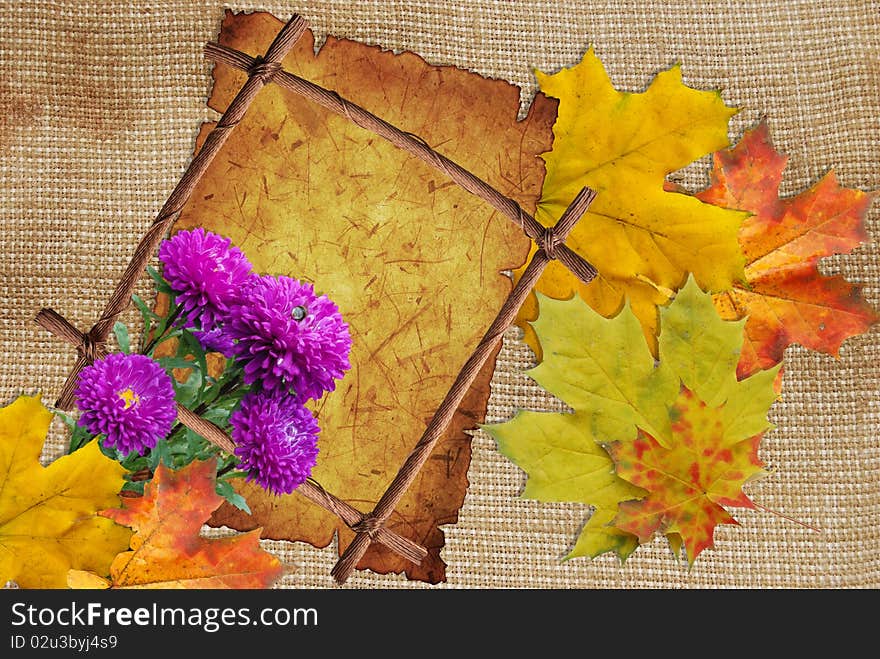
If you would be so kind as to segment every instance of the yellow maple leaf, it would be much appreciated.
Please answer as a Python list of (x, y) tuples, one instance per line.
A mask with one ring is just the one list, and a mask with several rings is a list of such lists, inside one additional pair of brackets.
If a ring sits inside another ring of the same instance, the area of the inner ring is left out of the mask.
[[(615, 89), (592, 47), (578, 65), (551, 75), (535, 72), (542, 92), (560, 100), (553, 149), (543, 155), (547, 169), (536, 217), (545, 226), (553, 225), (581, 188), (588, 185), (599, 193), (596, 200), (572, 232), (566, 243), (596, 266), (600, 275), (586, 286), (556, 261), (549, 265), (535, 289), (554, 299), (569, 299), (576, 291), (595, 310), (609, 319), (621, 311), (627, 299), (640, 323), (653, 353), (657, 355), (658, 305), (665, 305), (691, 272), (704, 291), (729, 290), (735, 280), (744, 280), (744, 258), (736, 238), (746, 213), (721, 209), (663, 190), (666, 175), (728, 144), (727, 123), (736, 110), (725, 105), (718, 92), (696, 90), (683, 85), (679, 66), (659, 73), (644, 93), (622, 93)], [(526, 331), (526, 341), (540, 357), (540, 345), (528, 321), (537, 318), (537, 301), (533, 295), (524, 305), (516, 322)]]
[(78, 568), (106, 575), (114, 556), (128, 546), (131, 531), (96, 513), (103, 508), (118, 505), (125, 470), (116, 462), (104, 456), (96, 442), (92, 442), (70, 455), (63, 456), (44, 468), (38, 460), (53, 415), (37, 397), (20, 396), (14, 402), (0, 410), (0, 583), (13, 581), (23, 588), (66, 588), (68, 568)]

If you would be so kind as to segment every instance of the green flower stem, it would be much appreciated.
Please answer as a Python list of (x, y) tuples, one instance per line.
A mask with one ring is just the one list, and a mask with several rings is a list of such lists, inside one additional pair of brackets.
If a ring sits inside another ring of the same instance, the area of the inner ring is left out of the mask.
[(173, 328), (174, 323), (180, 315), (181, 309), (178, 305), (173, 310), (165, 320), (164, 326), (160, 328), (157, 328), (157, 333), (144, 349), (142, 354), (150, 355), (155, 348), (163, 339), (168, 333), (170, 328)]

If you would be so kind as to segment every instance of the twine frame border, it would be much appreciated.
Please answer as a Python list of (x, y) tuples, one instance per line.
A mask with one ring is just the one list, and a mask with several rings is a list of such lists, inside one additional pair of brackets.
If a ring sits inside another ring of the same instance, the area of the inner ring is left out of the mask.
[[(425, 548), (384, 526), (435, 447), (472, 383), (500, 340), (548, 263), (556, 258), (586, 284), (598, 274), (593, 266), (564, 243), (567, 236), (592, 203), (596, 193), (588, 188), (581, 189), (554, 227), (545, 227), (514, 201), (451, 160), (433, 150), (422, 138), (401, 130), (337, 94), (283, 70), (281, 62), (306, 30), (307, 22), (295, 13), (277, 34), (264, 56), (254, 57), (210, 41), (204, 48), (207, 59), (246, 71), (248, 77), (193, 159), (140, 242), (100, 317), (88, 332), (82, 332), (56, 311), (44, 307), (36, 314), (35, 321), (50, 333), (77, 348), (77, 358), (56, 401), (56, 408), (69, 411), (74, 403), (74, 391), (81, 369), (107, 354), (106, 342), (118, 317), (128, 307), (133, 292), (148, 263), (209, 166), (262, 87), (271, 82), (300, 95), (374, 133), (446, 174), (453, 182), (482, 199), (518, 225), (538, 248), (473, 353), (468, 358), (416, 445), (372, 511), (365, 514), (327, 491), (311, 478), (295, 490), (340, 519), (357, 534), (330, 572), (337, 584), (345, 583), (370, 545), (377, 541), (412, 562), (420, 563), (428, 553)], [(222, 429), (186, 408), (178, 404), (178, 421), (225, 451), (233, 453), (236, 446)]]

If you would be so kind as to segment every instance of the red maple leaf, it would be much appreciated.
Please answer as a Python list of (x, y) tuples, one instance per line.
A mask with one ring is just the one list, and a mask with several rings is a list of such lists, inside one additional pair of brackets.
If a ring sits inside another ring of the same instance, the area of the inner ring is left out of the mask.
[(836, 356), (844, 339), (865, 332), (879, 317), (862, 297), (860, 287), (847, 281), (840, 275), (826, 276), (819, 273), (818, 262), (824, 256), (849, 253), (867, 239), (863, 220), (875, 194), (841, 187), (832, 170), (808, 190), (790, 198), (780, 199), (779, 188), (787, 158), (775, 151), (770, 140), (766, 123), (762, 124), (747, 132), (737, 146), (715, 153), (710, 187), (696, 195), (702, 201), (723, 207), (748, 211), (754, 214), (743, 222), (739, 235), (739, 242), (745, 254), (747, 283), (714, 296), (715, 305), (722, 317), (731, 321), (747, 317), (746, 336), (738, 369), (740, 379), (781, 362), (785, 348), (794, 343)]

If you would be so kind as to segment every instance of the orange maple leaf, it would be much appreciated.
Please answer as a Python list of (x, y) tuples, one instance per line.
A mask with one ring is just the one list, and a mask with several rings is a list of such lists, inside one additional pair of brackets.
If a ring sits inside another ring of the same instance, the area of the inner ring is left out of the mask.
[(740, 379), (781, 362), (785, 348), (794, 343), (836, 356), (843, 340), (866, 331), (879, 318), (863, 298), (859, 288), (838, 275), (822, 276), (817, 264), (823, 256), (848, 253), (867, 239), (863, 220), (873, 199), (873, 194), (840, 186), (832, 170), (811, 188), (789, 199), (779, 199), (778, 192), (787, 158), (773, 149), (766, 123), (762, 123), (746, 133), (738, 145), (715, 153), (710, 187), (695, 196), (702, 201), (722, 207), (748, 211), (754, 214), (743, 222), (738, 239), (746, 257), (746, 285), (737, 284), (730, 290), (714, 296), (715, 305), (722, 317), (731, 321), (747, 317), (746, 336), (737, 372)]
[(216, 459), (204, 461), (195, 461), (175, 472), (160, 463), (151, 482), (146, 485), (144, 497), (124, 499), (123, 508), (101, 511), (102, 515), (134, 530), (129, 551), (118, 554), (111, 565), (109, 582), (84, 572), (73, 570), (69, 573), (68, 582), (73, 587), (146, 588), (154, 589), (167, 588), (268, 588), (284, 573), (279, 559), (259, 548), (259, 530), (224, 538), (211, 539), (200, 536), (200, 529), (223, 500), (215, 491)]
[(641, 429), (633, 442), (612, 442), (607, 449), (616, 464), (616, 475), (649, 492), (645, 498), (620, 503), (617, 515), (609, 525), (638, 536), (641, 544), (651, 539), (656, 532), (681, 536), (691, 565), (700, 551), (713, 546), (714, 529), (719, 524), (738, 524), (723, 506), (753, 508), (754, 504), (740, 489), (745, 482), (763, 473), (757, 452), (762, 433), (736, 442), (727, 441), (720, 407), (710, 407), (687, 388), (682, 385), (678, 398), (669, 410), (673, 440), (667, 449)]

